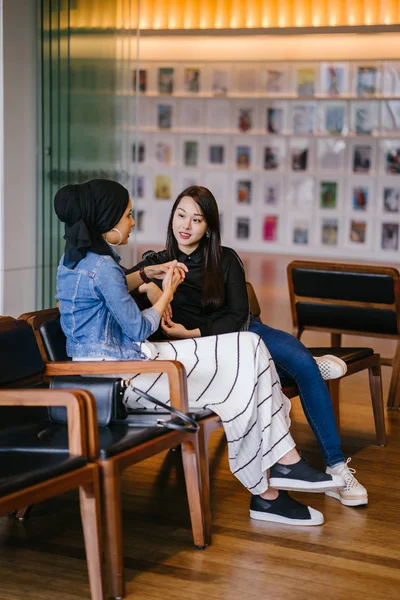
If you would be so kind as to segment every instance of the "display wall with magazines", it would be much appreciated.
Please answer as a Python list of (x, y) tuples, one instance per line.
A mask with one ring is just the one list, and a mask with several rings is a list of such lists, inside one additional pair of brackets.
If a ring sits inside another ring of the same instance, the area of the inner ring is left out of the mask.
[(181, 191), (190, 185), (198, 184), (208, 186), (217, 198), (220, 208), (224, 244), (243, 250), (331, 256), (397, 259), (400, 240), (400, 61), (336, 62), (251, 62), (147, 62), (140, 63), (140, 71), (130, 73), (133, 96), (138, 88), (137, 122), (122, 125), (132, 131), (131, 156), (131, 190), (136, 199), (137, 240), (162, 244), (160, 225), (165, 228), (172, 202)]

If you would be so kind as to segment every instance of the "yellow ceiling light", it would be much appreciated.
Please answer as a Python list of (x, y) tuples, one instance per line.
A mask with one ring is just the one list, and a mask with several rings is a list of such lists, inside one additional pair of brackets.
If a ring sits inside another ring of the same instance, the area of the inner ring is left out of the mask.
[(135, 29), (139, 26), (142, 30), (243, 29), (325, 27), (363, 26), (380, 25), (400, 25), (400, 0), (139, 0), (110, 0), (75, 0), (71, 14), (71, 27), (79, 29)]

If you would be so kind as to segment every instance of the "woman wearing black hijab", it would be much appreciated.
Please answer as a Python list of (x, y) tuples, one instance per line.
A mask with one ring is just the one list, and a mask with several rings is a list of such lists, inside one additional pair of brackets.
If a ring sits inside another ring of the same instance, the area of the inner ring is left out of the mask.
[[(102, 356), (119, 357), (122, 351), (124, 358), (146, 358), (135, 339), (142, 341), (153, 333), (155, 324), (165, 311), (184, 273), (184, 269), (169, 269), (177, 265), (177, 261), (173, 261), (154, 269), (145, 268), (133, 278), (129, 276), (130, 289), (136, 288), (151, 278), (163, 279), (167, 275), (163, 294), (153, 307), (140, 313), (132, 299), (125, 298), (120, 312), (119, 303), (126, 295), (127, 286), (126, 279), (119, 265), (120, 259), (112, 247), (127, 244), (130, 232), (135, 223), (132, 217), (132, 207), (128, 192), (123, 186), (116, 182), (105, 180), (94, 180), (83, 184), (66, 186), (57, 192), (54, 200), (55, 210), (59, 219), (65, 223), (65, 251), (58, 270), (57, 281), (57, 296), (60, 302), (61, 324), (70, 334), (67, 338), (67, 353), (71, 356)], [(94, 317), (98, 333), (95, 337), (95, 347), (88, 348), (85, 330), (81, 338), (81, 316), (86, 320), (88, 313)], [(97, 302), (89, 302), (94, 292), (96, 279), (102, 278), (99, 282), (104, 298), (108, 303), (114, 318), (105, 320), (106, 313)], [(87, 312), (80, 309), (76, 315), (73, 309), (79, 306), (79, 298), (87, 298)], [(70, 295), (72, 285), (76, 286), (71, 300)], [(137, 330), (132, 338), (132, 326)], [(91, 277), (85, 277), (85, 273), (91, 273)], [(113, 345), (107, 342), (112, 339)], [(74, 328), (70, 329), (73, 322)]]
[[(65, 225), (66, 248), (57, 271), (57, 289), (62, 327), (67, 339), (67, 353), (75, 360), (152, 359), (181, 361), (186, 369), (190, 407), (203, 408), (208, 407), (220, 416), (227, 436), (231, 470), (252, 494), (250, 512), (251, 518), (297, 525), (318, 525), (323, 523), (323, 514), (299, 503), (283, 492), (273, 488), (302, 491), (324, 491), (344, 485), (342, 479), (316, 471), (301, 459), (289, 431), (290, 402), (282, 393), (274, 364), (264, 343), (254, 333), (244, 332), (171, 342), (151, 343), (146, 340), (158, 327), (162, 316), (184, 276), (184, 267), (175, 261), (161, 265), (154, 265), (130, 275), (131, 287), (138, 287), (143, 280), (148, 282), (149, 278), (163, 278), (163, 293), (152, 307), (141, 312), (129, 294), (127, 281), (113, 246), (127, 243), (130, 230), (134, 224), (128, 191), (119, 184), (111, 181), (97, 180), (80, 185), (66, 186), (55, 195), (55, 211)], [(169, 391), (165, 375), (137, 374), (134, 379), (135, 386), (168, 403)], [(124, 393), (124, 402), (132, 408), (140, 408), (147, 403), (136, 394), (131, 386)], [(266, 474), (270, 468), (270, 481)]]

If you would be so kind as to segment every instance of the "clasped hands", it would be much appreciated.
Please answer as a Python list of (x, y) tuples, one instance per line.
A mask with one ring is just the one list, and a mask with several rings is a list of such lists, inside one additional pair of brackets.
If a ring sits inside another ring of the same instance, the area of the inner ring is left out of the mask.
[(155, 265), (150, 265), (145, 267), (145, 272), (147, 276), (151, 279), (155, 279), (164, 280), (166, 276), (171, 270), (174, 272), (169, 274), (175, 276), (180, 275), (180, 282), (183, 281), (188, 270), (187, 266), (183, 263), (174, 260), (166, 263)]
[[(187, 266), (175, 260), (163, 264), (146, 266), (146, 274), (149, 278), (162, 280), (162, 285), (164, 292), (168, 289), (171, 291), (172, 295), (183, 280), (188, 270)], [(172, 321), (172, 307), (169, 303), (162, 317), (161, 322), (162, 329), (167, 336), (176, 339), (182, 339), (199, 336), (198, 330), (188, 330), (181, 324)], [(139, 291), (146, 293), (148, 298), (153, 306), (161, 296), (162, 292), (158, 286), (154, 283), (149, 283), (140, 285)]]

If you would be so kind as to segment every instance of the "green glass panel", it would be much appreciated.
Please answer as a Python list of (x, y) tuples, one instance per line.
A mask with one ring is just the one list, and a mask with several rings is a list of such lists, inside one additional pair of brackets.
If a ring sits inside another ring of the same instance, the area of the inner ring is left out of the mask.
[[(123, 92), (126, 64), (120, 55), (121, 39), (133, 34), (116, 30), (117, 2), (109, 0), (42, 0), (38, 2), (38, 59), (40, 80), (38, 84), (39, 127), (38, 180), (38, 267), (37, 308), (43, 308), (55, 305), (56, 269), (64, 247), (63, 225), (59, 223), (53, 208), (53, 198), (58, 189), (64, 185), (83, 182), (95, 178), (115, 179), (128, 186), (129, 178), (123, 154), (126, 137), (123, 131), (132, 98), (124, 99)], [(91, 25), (91, 16), (96, 10), (99, 15), (99, 2), (107, 13), (112, 28), (95, 29)], [(131, 1), (124, 0), (123, 7), (128, 11)]]

